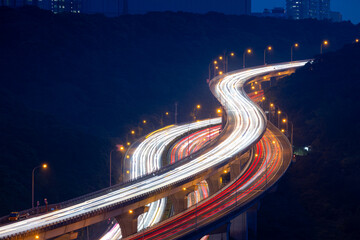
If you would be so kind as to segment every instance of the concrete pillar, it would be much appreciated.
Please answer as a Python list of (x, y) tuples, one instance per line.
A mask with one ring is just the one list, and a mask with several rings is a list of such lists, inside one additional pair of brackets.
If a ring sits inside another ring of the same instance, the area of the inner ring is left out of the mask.
[(197, 185), (195, 185), (190, 187), (184, 188), (182, 190), (175, 193), (169, 196), (169, 199), (173, 206), (173, 214), (175, 215), (187, 209), (187, 198), (188, 194), (196, 190), (197, 190)]
[(257, 238), (257, 212), (259, 208), (260, 204), (258, 203), (257, 203), (251, 207), (251, 208), (247, 210), (247, 216), (248, 234), (248, 239), (251, 240), (256, 240)]
[(257, 212), (259, 207), (259, 203), (256, 203), (250, 208), (245, 212), (235, 218), (231, 220), (230, 233), (230, 239), (235, 240), (256, 240), (257, 236)]
[(230, 233), (230, 238), (236, 240), (248, 240), (248, 232), (247, 217), (247, 213), (245, 212), (231, 220)]
[(208, 184), (209, 190), (209, 194), (211, 195), (215, 193), (220, 190), (220, 178), (221, 174), (214, 174), (214, 175), (210, 177), (207, 179), (206, 180)]
[(143, 214), (143, 213), (148, 211), (148, 207), (144, 206), (145, 207), (142, 207), (135, 209), (123, 214), (116, 217), (115, 218), (119, 224), (121, 229), (122, 237), (124, 238), (136, 233), (137, 233), (137, 231), (138, 219), (139, 215)]
[(230, 240), (230, 229), (231, 223), (229, 222), (225, 224), (216, 229), (207, 235), (209, 235), (209, 240)]

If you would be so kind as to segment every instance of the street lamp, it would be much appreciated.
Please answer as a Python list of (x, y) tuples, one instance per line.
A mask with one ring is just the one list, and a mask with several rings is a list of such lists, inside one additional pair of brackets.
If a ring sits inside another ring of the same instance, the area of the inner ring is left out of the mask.
[(215, 74), (215, 68), (218, 66), (216, 66), (218, 62), (216, 60), (214, 61), (209, 63), (209, 82), (211, 79), (211, 64), (213, 66), (214, 70), (214, 76)]
[(235, 55), (235, 53), (233, 52), (228, 53), (230, 54), (225, 54), (225, 67), (224, 71), (227, 72), (228, 72), (228, 68), (229, 56), (234, 57)]
[[(111, 188), (112, 182), (112, 152), (116, 150), (117, 151), (123, 152), (125, 149), (123, 145), (116, 145), (116, 148), (111, 150), (109, 156), (110, 154), (109, 159), (109, 185)], [(128, 142), (127, 145), (130, 145), (130, 142)]]
[(328, 46), (329, 42), (326, 40), (325, 40), (321, 43), (320, 50), (320, 54), (324, 53), (323, 52), (323, 47), (324, 47)]
[(36, 169), (41, 168), (46, 169), (48, 167), (46, 163), (45, 163), (41, 165), (34, 168), (33, 167), (32, 174), (32, 208), (34, 208), (34, 174)]
[(295, 47), (296, 48), (300, 46), (298, 45), (300, 44), (296, 43), (292, 45), (291, 48), (291, 63), (293, 60), (293, 48)]
[(359, 43), (360, 41), (358, 38), (356, 40), (355, 38), (355, 43)]
[(252, 49), (248, 48), (250, 49), (245, 50), (243, 54), (243, 68), (247, 67), (246, 66), (246, 61), (245, 63), (246, 59), (246, 54), (250, 54), (249, 55), (252, 53)]
[(266, 62), (266, 54), (267, 52), (271, 52), (272, 50), (272, 46), (268, 46), (268, 47), (264, 49), (264, 65), (268, 64)]

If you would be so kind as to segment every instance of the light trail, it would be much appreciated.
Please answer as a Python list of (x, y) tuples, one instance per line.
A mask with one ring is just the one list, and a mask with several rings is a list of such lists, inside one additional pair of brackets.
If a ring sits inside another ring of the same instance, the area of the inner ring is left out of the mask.
[(186, 180), (212, 167), (214, 167), (227, 161), (236, 154), (243, 153), (259, 140), (266, 128), (266, 119), (264, 114), (259, 107), (252, 102), (246, 95), (242, 88), (247, 81), (252, 78), (259, 75), (263, 75), (270, 72), (284, 70), (303, 66), (306, 62), (287, 63), (272, 65), (251, 69), (245, 69), (241, 71), (227, 75), (220, 79), (211, 82), (211, 87), (214, 94), (219, 100), (226, 112), (228, 121), (223, 133), (219, 138), (218, 144), (210, 147), (208, 150), (193, 160), (167, 172), (114, 191), (85, 201), (63, 209), (4, 226), (0, 227), (0, 238), (3, 238), (52, 225), (97, 211), (103, 210), (116, 204), (128, 202), (146, 194), (152, 193), (162, 188), (167, 187)]
[[(172, 125), (155, 131), (147, 135), (135, 150), (133, 154), (130, 158), (131, 167), (130, 172), (132, 180), (160, 169), (162, 160), (160, 160), (166, 147), (173, 141), (180, 136), (190, 131), (210, 126), (214, 124), (219, 124), (221, 121), (221, 117), (209, 120), (205, 120), (194, 123), (179, 125)], [(138, 219), (138, 233), (145, 228), (152, 226), (160, 221), (166, 206), (166, 198), (163, 198), (148, 205), (149, 209), (146, 213), (140, 215)], [(116, 240), (122, 238), (121, 231), (119, 224), (114, 224), (107, 233), (102, 236), (99, 240)]]

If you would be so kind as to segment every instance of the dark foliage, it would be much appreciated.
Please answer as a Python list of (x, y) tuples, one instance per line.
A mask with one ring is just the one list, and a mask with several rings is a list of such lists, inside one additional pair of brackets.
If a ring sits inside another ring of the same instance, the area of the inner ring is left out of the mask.
[[(360, 153), (358, 137), (360, 133), (359, 109), (360, 73), (360, 44), (345, 45), (340, 51), (330, 53), (317, 57), (312, 64), (308, 64), (280, 82), (276, 88), (270, 90), (274, 101), (284, 108), (289, 114), (289, 118), (294, 121), (295, 130), (294, 137), (295, 145), (302, 146), (312, 145), (312, 152), (307, 156), (301, 157), (291, 168), (286, 178), (280, 185), (280, 194), (264, 199), (264, 212), (259, 213), (264, 216), (261, 220), (260, 232), (264, 239), (269, 239), (268, 232), (273, 232), (272, 227), (281, 227), (273, 239), (356, 239), (360, 234), (357, 224), (360, 220), (360, 179), (359, 175), (360, 167)], [(264, 222), (279, 214), (281, 219), (278, 221)], [(278, 203), (286, 199), (288, 200), (282, 204)]]

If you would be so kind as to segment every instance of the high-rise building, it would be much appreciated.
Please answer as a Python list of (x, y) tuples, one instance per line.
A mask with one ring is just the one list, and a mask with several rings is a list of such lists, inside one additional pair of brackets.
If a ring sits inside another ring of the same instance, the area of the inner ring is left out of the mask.
[(286, 4), (287, 12), (288, 17), (294, 19), (300, 19), (311, 18), (323, 20), (324, 19), (329, 19), (330, 17), (330, 0), (286, 0)]
[(330, 0), (319, 0), (319, 19), (323, 20), (324, 19), (330, 19)]
[(29, 5), (36, 6), (42, 9), (49, 10), (53, 11), (54, 13), (69, 12), (74, 13), (78, 13), (82, 12), (82, 5), (83, 0), (0, 0), (0, 6), (17, 7), (19, 7)]
[(306, 5), (304, 0), (286, 0), (286, 11), (289, 18), (294, 19), (302, 19), (304, 18), (304, 14), (306, 11), (304, 8)]

